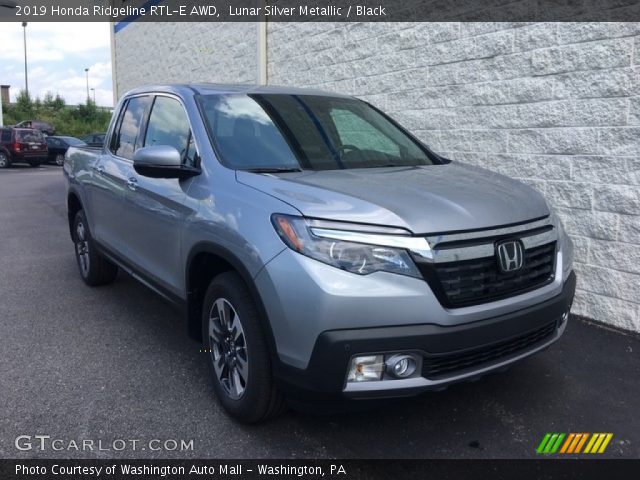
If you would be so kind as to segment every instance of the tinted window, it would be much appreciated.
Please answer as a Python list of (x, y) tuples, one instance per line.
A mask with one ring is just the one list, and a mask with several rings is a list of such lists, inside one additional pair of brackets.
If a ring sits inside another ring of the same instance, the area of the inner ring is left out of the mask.
[(48, 137), (46, 140), (49, 147), (52, 147), (57, 148), (62, 146), (62, 142), (59, 139), (53, 138)]
[(2, 130), (1, 132), (1, 136), (0, 141), (5, 142), (10, 142), (11, 140), (11, 131), (9, 130)]
[(241, 95), (207, 97), (204, 101), (204, 111), (208, 122), (212, 129), (216, 144), (224, 160), (230, 165), (237, 168), (254, 168), (279, 166), (298, 167), (298, 162), (287, 142), (272, 119), (265, 111), (262, 106), (249, 96)]
[(16, 140), (20, 142), (24, 142), (26, 143), (30, 142), (35, 143), (45, 143), (44, 137), (40, 131), (36, 130), (16, 130)]
[(144, 146), (167, 145), (176, 148), (180, 153), (184, 163), (194, 166), (195, 162), (195, 148), (188, 121), (186, 114), (180, 102), (170, 97), (158, 96), (155, 101), (150, 115), (145, 139)]
[(139, 132), (145, 113), (150, 102), (150, 97), (146, 96), (142, 97), (134, 97), (129, 100), (125, 110), (118, 120), (118, 124), (111, 145), (111, 149), (114, 154), (121, 157), (132, 159), (135, 151)]
[(314, 170), (426, 165), (433, 163), (427, 151), (382, 114), (364, 102), (350, 98), (308, 95), (266, 94), (228, 95), (206, 96), (200, 100), (208, 127), (224, 162), (232, 167), (241, 169), (260, 168), (286, 168), (301, 167)]

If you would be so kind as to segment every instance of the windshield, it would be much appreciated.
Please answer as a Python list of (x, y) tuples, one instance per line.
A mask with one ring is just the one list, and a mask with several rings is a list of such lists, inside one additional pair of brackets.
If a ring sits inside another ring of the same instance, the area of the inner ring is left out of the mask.
[(30, 142), (39, 143), (44, 143), (44, 138), (41, 132), (37, 130), (16, 130), (16, 140), (20, 142), (24, 142), (26, 143)]
[(366, 103), (355, 99), (323, 96), (272, 94), (233, 94), (229, 95), (213, 95), (201, 97), (200, 102), (207, 126), (223, 162), (231, 168), (275, 170), (303, 169), (320, 170), (366, 168), (390, 166), (405, 166), (428, 165), (433, 163), (426, 150), (379, 112)]

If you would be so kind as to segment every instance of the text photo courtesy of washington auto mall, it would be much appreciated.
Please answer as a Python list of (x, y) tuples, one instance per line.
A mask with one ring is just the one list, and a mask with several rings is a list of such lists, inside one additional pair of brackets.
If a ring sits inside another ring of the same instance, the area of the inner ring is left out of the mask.
[(298, 478), (397, 479), (628, 479), (640, 473), (640, 0), (0, 0), (0, 480)]

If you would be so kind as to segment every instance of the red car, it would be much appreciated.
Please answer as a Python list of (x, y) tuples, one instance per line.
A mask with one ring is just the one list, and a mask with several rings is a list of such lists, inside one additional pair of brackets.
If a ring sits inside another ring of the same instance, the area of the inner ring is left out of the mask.
[(0, 128), (0, 168), (6, 168), (14, 163), (27, 163), (32, 167), (37, 167), (41, 164), (46, 162), (48, 158), (48, 148), (44, 136), (39, 130), (18, 128)]

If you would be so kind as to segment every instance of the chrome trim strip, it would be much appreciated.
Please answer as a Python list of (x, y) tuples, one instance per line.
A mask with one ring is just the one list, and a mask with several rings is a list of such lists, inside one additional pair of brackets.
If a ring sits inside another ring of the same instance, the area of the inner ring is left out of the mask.
[(551, 215), (543, 219), (532, 222), (509, 227), (491, 229), (471, 232), (464, 232), (455, 234), (429, 235), (426, 237), (430, 245), (434, 246), (440, 243), (479, 239), (495, 236), (499, 236), (513, 234), (520, 234), (530, 230), (547, 226), (554, 226)]
[[(432, 250), (432, 261), (436, 263), (441, 263), (477, 259), (487, 257), (493, 257), (495, 254), (494, 242), (467, 247), (463, 247), (452, 249), (446, 249), (438, 250), (437, 248)], [(540, 234), (522, 237), (520, 239), (523, 244), (525, 249), (529, 249), (550, 243), (557, 240), (557, 232), (555, 229), (540, 233)]]
[(306, 219), (307, 225), (312, 228), (317, 228), (333, 230), (369, 233), (385, 235), (402, 235), (407, 236), (411, 234), (409, 230), (393, 227), (388, 227), (376, 225), (366, 224), (347, 223), (338, 221), (331, 221), (316, 219)]
[[(448, 235), (419, 237), (378, 233), (371, 227), (357, 231), (352, 230), (353, 225), (343, 225), (351, 230), (342, 230), (339, 223), (334, 222), (330, 224), (320, 221), (309, 220), (309, 225), (311, 232), (318, 237), (350, 242), (405, 249), (427, 261), (442, 263), (488, 257), (495, 255), (493, 241), (489, 240), (483, 244), (456, 248), (437, 250), (437, 244), (468, 240), (480, 240), (503, 235), (519, 235), (526, 249), (535, 247), (558, 240), (558, 232), (553, 223), (551, 216), (544, 219), (510, 227)], [(549, 226), (555, 228), (535, 235), (525, 235), (528, 231)], [(324, 226), (333, 228), (322, 228)]]
[(558, 240), (558, 234), (557, 229), (553, 229), (537, 235), (527, 236), (519, 238), (523, 243), (525, 249), (529, 249), (550, 243)]
[(409, 250), (425, 258), (432, 258), (432, 252), (427, 241), (424, 237), (414, 237), (395, 235), (389, 235), (348, 231), (311, 227), (310, 229), (313, 234), (319, 237), (323, 238), (373, 245), (404, 249)]

